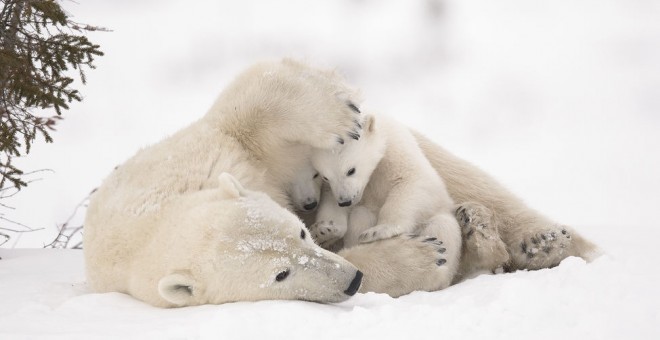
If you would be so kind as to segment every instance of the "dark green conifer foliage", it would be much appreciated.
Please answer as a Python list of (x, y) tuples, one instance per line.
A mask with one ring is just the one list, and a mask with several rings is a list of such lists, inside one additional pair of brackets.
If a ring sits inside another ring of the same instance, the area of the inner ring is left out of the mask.
[(78, 90), (72, 87), (74, 80), (71, 73), (78, 74), (83, 84), (87, 81), (83, 68), (88, 67), (93, 69), (94, 57), (103, 55), (99, 45), (94, 44), (83, 34), (88, 31), (105, 30), (98, 27), (79, 24), (71, 20), (56, 0), (0, 0), (2, 7), (0, 13), (0, 192), (10, 188), (18, 191), (28, 183), (22, 179), (23, 171), (12, 164), (12, 158), (27, 155), (36, 137), (40, 135), (48, 142), (52, 142), (51, 134), (63, 111), (69, 108), (69, 103), (83, 100)]

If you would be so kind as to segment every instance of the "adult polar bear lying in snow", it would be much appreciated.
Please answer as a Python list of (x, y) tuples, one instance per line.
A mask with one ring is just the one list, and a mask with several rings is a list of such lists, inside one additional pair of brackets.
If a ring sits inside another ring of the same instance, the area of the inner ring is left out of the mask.
[[(359, 136), (360, 116), (354, 111), (355, 95), (336, 74), (310, 68), (299, 63), (286, 61), (258, 64), (240, 75), (221, 95), (205, 117), (163, 141), (142, 150), (115, 170), (92, 196), (86, 218), (84, 235), (87, 278), (91, 288), (99, 292), (122, 291), (157, 306), (180, 306), (246, 300), (273, 299), (299, 299), (326, 302), (342, 301), (352, 295), (360, 284), (359, 268), (365, 274), (359, 291), (379, 291), (397, 296), (417, 290), (430, 290), (435, 285), (430, 274), (438, 270), (439, 246), (422, 238), (396, 237), (341, 250), (339, 256), (326, 251), (309, 241), (308, 233), (300, 221), (285, 208), (293, 209), (287, 193), (299, 169), (308, 165), (311, 148), (330, 149), (346, 139)], [(528, 208), (482, 172), (419, 136), (415, 136), (429, 160), (444, 179), (454, 200), (466, 204), (461, 216), (465, 217), (464, 230), (480, 228), (469, 221), (483, 221), (498, 226), (511, 257), (512, 268), (537, 268), (553, 265), (568, 255), (586, 256), (594, 247), (570, 230), (559, 227)], [(534, 251), (552, 242), (558, 246)], [(560, 235), (564, 237), (560, 242), (550, 239)], [(482, 204), (467, 205), (466, 200)]]
[(354, 105), (355, 95), (336, 74), (310, 68), (300, 63), (285, 60), (281, 62), (258, 64), (242, 74), (223, 92), (210, 110), (203, 118), (165, 140), (142, 150), (115, 170), (92, 196), (86, 217), (84, 238), (87, 278), (92, 289), (99, 292), (117, 291), (127, 293), (156, 306), (180, 306), (246, 300), (275, 299), (299, 299), (326, 302), (343, 301), (356, 292), (362, 277), (355, 264), (370, 278), (361, 289), (383, 291), (397, 295), (429, 287), (429, 273), (436, 270), (437, 247), (416, 239), (396, 238), (355, 248), (340, 256), (324, 250), (312, 242), (302, 222), (284, 207), (292, 208), (286, 192), (301, 165), (308, 164), (310, 148), (331, 148), (347, 139), (359, 137), (361, 119)]

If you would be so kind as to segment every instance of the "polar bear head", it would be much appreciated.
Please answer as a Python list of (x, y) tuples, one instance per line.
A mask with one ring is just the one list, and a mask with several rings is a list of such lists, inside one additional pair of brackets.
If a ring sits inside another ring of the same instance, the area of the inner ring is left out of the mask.
[(292, 299), (332, 303), (343, 301), (355, 294), (361, 283), (362, 273), (345, 259), (316, 245), (304, 225), (295, 215), (278, 205), (263, 193), (247, 190), (229, 174), (220, 175), (219, 188), (214, 197), (203, 197), (209, 203), (182, 207), (187, 213), (181, 217), (171, 216), (170, 221), (182, 227), (186, 225), (205, 225), (200, 232), (193, 231), (176, 237), (175, 245), (187, 244), (187, 247), (167, 247), (171, 250), (166, 256), (167, 267), (163, 276), (157, 279), (158, 296), (167, 302), (165, 306), (184, 306), (204, 304), (217, 304), (235, 301), (251, 301), (271, 299)]
[(376, 129), (374, 115), (366, 115), (361, 138), (347, 141), (337, 149), (316, 149), (312, 156), (312, 164), (330, 186), (334, 196), (340, 206), (349, 206), (359, 202), (373, 172), (385, 154), (386, 142), (385, 136)]
[(289, 187), (289, 196), (296, 210), (302, 212), (312, 212), (317, 208), (321, 193), (322, 180), (318, 172), (317, 172), (310, 163), (309, 165), (303, 167), (297, 171), (294, 179)]

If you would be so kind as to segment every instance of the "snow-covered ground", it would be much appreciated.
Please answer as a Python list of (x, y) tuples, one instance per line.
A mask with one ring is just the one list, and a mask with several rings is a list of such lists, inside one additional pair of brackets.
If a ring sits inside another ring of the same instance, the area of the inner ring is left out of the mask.
[[(545, 1), (513, 0), (455, 0), (397, 1), (393, 0), (255, 1), (90, 1), (65, 3), (77, 20), (113, 29), (112, 33), (95, 33), (91, 37), (107, 53), (88, 74), (89, 84), (82, 88), (84, 102), (74, 104), (54, 135), (55, 144), (38, 144), (21, 164), (25, 170), (54, 169), (35, 176), (42, 179), (2, 204), (16, 207), (12, 212), (0, 207), (5, 216), (42, 231), (13, 235), (0, 251), (0, 339), (27, 337), (97, 337), (173, 338), (200, 337), (321, 338), (414, 337), (429, 338), (600, 338), (660, 338), (660, 295), (654, 288), (660, 285), (653, 254), (660, 236), (660, 224), (655, 217), (660, 201), (660, 3), (654, 0), (567, 0)], [(55, 238), (56, 224), (65, 221), (78, 202), (118, 164), (146, 145), (154, 143), (202, 116), (223, 87), (241, 70), (259, 60), (293, 56), (322, 66), (335, 67), (364, 92), (363, 109), (388, 114), (425, 133), (444, 146), (488, 171), (537, 209), (589, 236), (609, 254), (589, 265), (571, 258), (555, 269), (480, 277), (437, 293), (415, 293), (397, 300), (374, 294), (360, 295), (338, 306), (293, 302), (244, 303), (160, 311), (118, 294), (91, 295), (85, 291), (81, 254), (74, 251), (44, 251), (9, 249), (39, 247)]]
[(579, 258), (568, 258), (559, 266), (551, 270), (480, 276), (438, 292), (417, 292), (395, 299), (383, 294), (359, 294), (342, 304), (326, 305), (296, 301), (275, 301), (249, 302), (170, 309), (155, 308), (118, 293), (94, 294), (87, 291), (84, 282), (82, 252), (74, 250), (0, 250), (0, 333), (0, 339), (48, 338), (73, 339), (107, 338), (112, 339), (563, 339), (656, 339), (660, 333), (658, 329), (660, 300), (657, 293), (658, 273), (648, 271), (650, 263), (642, 264), (627, 258), (632, 252), (621, 252), (617, 257), (605, 256), (587, 265)]

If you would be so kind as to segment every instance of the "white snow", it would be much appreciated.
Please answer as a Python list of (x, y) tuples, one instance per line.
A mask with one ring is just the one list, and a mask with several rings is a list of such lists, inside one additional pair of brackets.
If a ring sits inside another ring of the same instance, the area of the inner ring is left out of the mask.
[(557, 268), (530, 272), (480, 276), (439, 292), (418, 292), (396, 299), (383, 294), (359, 294), (346, 302), (334, 305), (326, 305), (297, 301), (271, 301), (234, 303), (216, 306), (209, 305), (166, 310), (152, 307), (119, 293), (93, 294), (85, 286), (81, 250), (12, 250), (0, 249), (0, 302), (0, 339), (46, 338), (55, 339), (121, 338), (126, 339), (359, 339), (377, 338), (454, 339), (657, 339), (660, 301), (657, 294), (658, 273), (644, 271), (647, 265), (628, 258), (635, 252), (627, 251), (603, 257), (589, 264), (578, 258), (568, 258)]
[[(16, 235), (0, 248), (0, 339), (43, 338), (227, 338), (323, 338), (616, 339), (660, 339), (660, 279), (654, 257), (660, 232), (657, 215), (660, 193), (660, 2), (653, 0), (567, 0), (545, 1), (513, 0), (433, 0), (209, 1), (110, 1), (63, 2), (79, 21), (109, 27), (113, 32), (90, 35), (107, 53), (88, 74), (89, 85), (81, 88), (85, 101), (73, 104), (54, 134), (55, 144), (37, 143), (28, 157), (19, 161), (24, 170), (53, 169), (33, 175), (40, 179), (15, 197), (1, 201), (16, 210), (0, 209), (4, 216), (43, 231)], [(55, 238), (55, 224), (65, 221), (77, 203), (115, 167), (142, 147), (162, 139), (202, 116), (220, 91), (240, 71), (254, 62), (287, 56), (304, 59), (322, 66), (336, 67), (363, 92), (362, 110), (382, 112), (422, 131), (452, 151), (488, 171), (532, 206), (562, 223), (571, 225), (604, 248), (608, 254), (590, 264), (570, 258), (554, 269), (479, 277), (436, 293), (416, 293), (396, 299), (376, 294), (361, 294), (340, 305), (324, 305), (294, 301), (271, 301), (167, 310), (153, 308), (122, 294), (89, 294), (84, 284), (82, 253), (75, 251), (8, 249), (39, 247)]]

